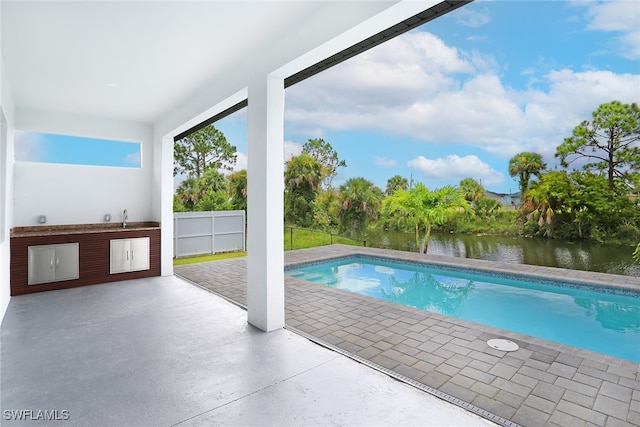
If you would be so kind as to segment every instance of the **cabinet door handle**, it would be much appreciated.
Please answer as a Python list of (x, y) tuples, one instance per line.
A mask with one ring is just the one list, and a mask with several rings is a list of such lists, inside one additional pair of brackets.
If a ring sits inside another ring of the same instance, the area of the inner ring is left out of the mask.
[(50, 269), (53, 269), (53, 265), (54, 261), (53, 256), (50, 260)]
[(134, 258), (134, 251), (132, 248), (131, 253), (131, 260), (135, 259)]
[(128, 262), (129, 259), (129, 252), (127, 249), (126, 254), (126, 258)]
[(59, 257), (56, 257), (56, 269), (59, 268)]

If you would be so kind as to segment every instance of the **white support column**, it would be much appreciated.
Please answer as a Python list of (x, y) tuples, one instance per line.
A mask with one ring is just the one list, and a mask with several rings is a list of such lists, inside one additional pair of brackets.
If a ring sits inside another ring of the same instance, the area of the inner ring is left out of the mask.
[(249, 323), (267, 332), (284, 327), (284, 270), (283, 222), (284, 160), (283, 156), (284, 140), (284, 79), (268, 75), (264, 80), (258, 81), (249, 87), (248, 96), (248, 246), (248, 278), (248, 319)]
[(154, 135), (153, 158), (153, 175), (152, 218), (161, 223), (161, 276), (168, 276), (173, 274), (174, 236), (173, 196), (173, 137), (164, 135)]

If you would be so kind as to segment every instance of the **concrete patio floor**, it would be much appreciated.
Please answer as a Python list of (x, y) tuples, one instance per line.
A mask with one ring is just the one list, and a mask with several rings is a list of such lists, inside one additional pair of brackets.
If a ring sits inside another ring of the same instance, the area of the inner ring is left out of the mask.
[[(440, 393), (462, 405), (504, 425), (543, 426), (640, 426), (640, 364), (573, 347), (391, 303), (290, 277), (285, 278), (285, 303), (287, 328), (298, 331), (320, 342), (432, 393)], [(333, 245), (316, 248), (286, 252), (284, 263), (288, 265), (358, 253), (419, 261), (430, 261), (463, 267), (484, 268), (494, 271), (522, 273), (551, 278), (575, 279), (584, 282), (640, 289), (640, 278), (522, 265), (418, 254), (371, 248)], [(246, 304), (246, 259), (239, 258), (176, 267), (177, 274), (241, 304)], [(505, 337), (520, 344), (520, 350), (510, 353), (494, 350), (486, 344), (487, 339)]]
[[(248, 325), (245, 311), (214, 294), (176, 277), (159, 277), (13, 297), (1, 327), (0, 346), (0, 401), (2, 425), (151, 426), (247, 425), (268, 426), (356, 425), (369, 426), (488, 426), (488, 421), (316, 344), (288, 330), (263, 333)], [(52, 417), (60, 420), (48, 421), (37, 417)], [(32, 421), (10, 420), (20, 416)]]

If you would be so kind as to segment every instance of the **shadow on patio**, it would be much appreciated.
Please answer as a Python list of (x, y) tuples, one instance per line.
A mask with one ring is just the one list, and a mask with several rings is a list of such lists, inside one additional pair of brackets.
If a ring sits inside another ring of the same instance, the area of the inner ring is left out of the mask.
[(489, 422), (318, 345), (287, 330), (263, 333), (248, 325), (245, 311), (217, 296), (176, 277), (159, 277), (13, 297), (1, 328), (1, 404), (3, 425), (152, 426), (194, 425), (393, 425), (449, 425), (482, 426)]

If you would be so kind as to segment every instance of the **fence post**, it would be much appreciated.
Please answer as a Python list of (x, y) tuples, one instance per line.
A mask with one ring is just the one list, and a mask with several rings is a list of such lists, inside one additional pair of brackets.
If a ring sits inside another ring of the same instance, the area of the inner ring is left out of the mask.
[(178, 223), (179, 221), (177, 217), (174, 212), (173, 217), (173, 223), (174, 227), (173, 232), (173, 257), (175, 258), (179, 257), (178, 250)]
[(363, 240), (363, 246), (366, 247), (366, 240)]
[(242, 230), (243, 240), (243, 251), (246, 251), (247, 249), (246, 245), (247, 241), (247, 232), (246, 211), (242, 209), (242, 220), (243, 226)]
[(293, 250), (293, 227), (290, 227), (290, 250)]
[(330, 244), (333, 244), (333, 236), (331, 232), (330, 235)]
[(210, 213), (211, 217), (211, 228), (212, 232), (211, 239), (211, 251), (212, 253), (216, 253), (216, 248), (215, 244), (216, 240), (216, 229), (215, 224), (216, 220), (216, 216), (215, 212), (211, 211)]

